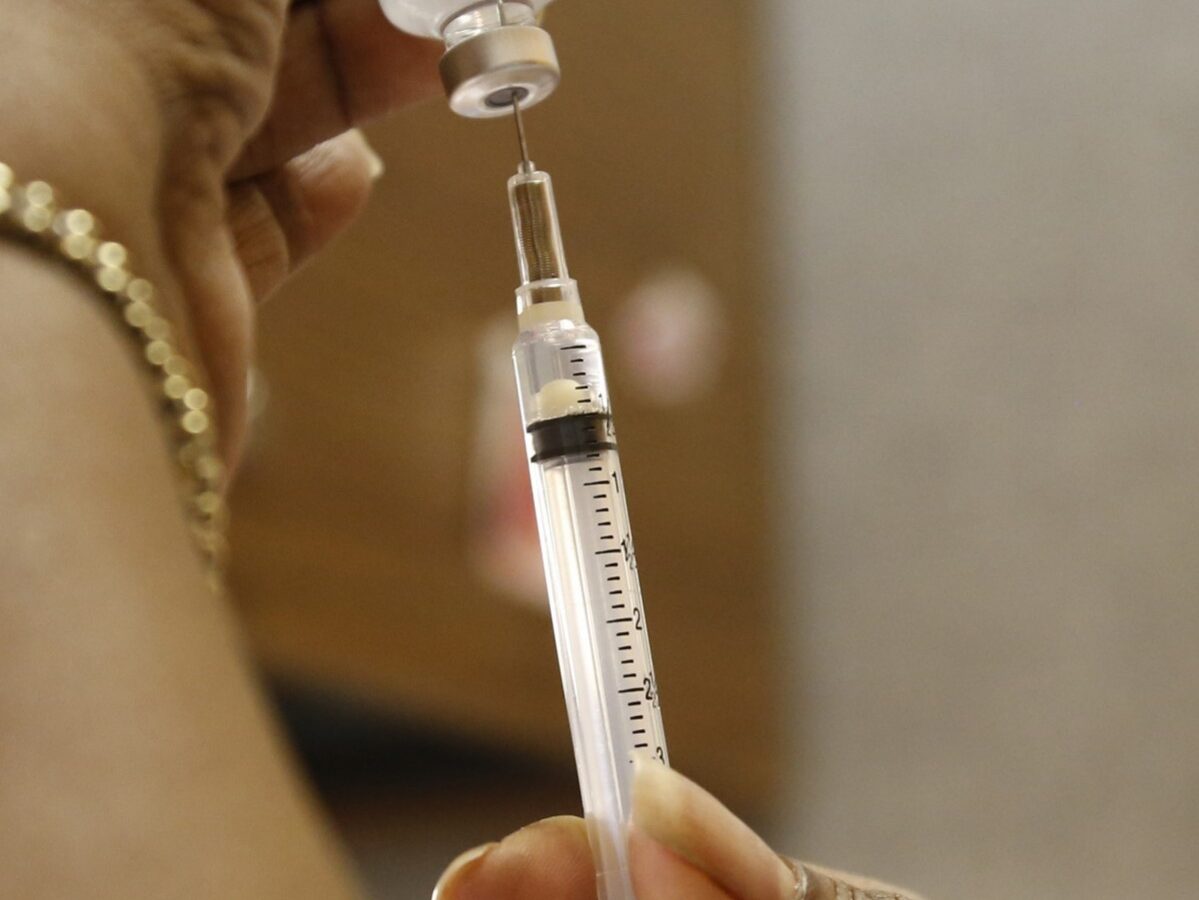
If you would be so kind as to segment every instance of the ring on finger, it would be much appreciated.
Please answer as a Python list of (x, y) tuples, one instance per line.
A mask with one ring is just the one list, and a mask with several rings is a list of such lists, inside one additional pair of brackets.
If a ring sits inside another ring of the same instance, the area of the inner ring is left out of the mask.
[(853, 886), (839, 880), (834, 880), (835, 900), (907, 900), (898, 894), (891, 892), (884, 891), (864, 890)]
[(793, 893), (789, 900), (806, 900), (808, 895), (809, 883), (809, 877), (806, 868), (799, 862), (786, 857), (780, 857), (784, 863), (791, 871), (795, 877), (795, 888)]

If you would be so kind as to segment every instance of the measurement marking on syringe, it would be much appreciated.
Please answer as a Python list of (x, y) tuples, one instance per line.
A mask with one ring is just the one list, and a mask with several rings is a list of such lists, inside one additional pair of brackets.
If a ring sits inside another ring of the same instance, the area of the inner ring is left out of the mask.
[[(551, 603), (556, 619), (564, 691), (579, 733), (573, 734), (581, 760), (579, 776), (585, 807), (601, 813), (603, 844), (621, 848), (631, 762), (639, 762), (640, 754), (626, 751), (648, 749), (666, 762), (649, 642), (645, 630), (645, 612), (621, 470), (598, 340), (583, 322), (564, 322), (532, 334), (537, 345), (528, 347), (527, 334), (517, 348), (518, 393), (526, 410), (545, 380), (568, 378), (552, 387), (576, 386), (574, 402), (566, 395), (553, 410), (540, 409), (554, 418), (524, 423), (531, 455), (530, 466), (543, 550)], [(627, 860), (618, 851), (612, 869), (627, 888)], [(625, 713), (609, 700), (613, 692), (625, 696)], [(583, 343), (553, 346), (572, 334)], [(585, 561), (589, 548), (593, 556), (611, 555), (611, 560)], [(553, 363), (553, 350), (565, 352), (566, 360)], [(610, 689), (614, 674), (616, 684), (629, 681), (625, 688)], [(620, 500), (619, 518), (612, 497), (614, 492)], [(607, 681), (608, 703), (604, 706), (603, 682)], [(594, 629), (595, 623), (606, 624), (613, 630)], [(580, 491), (580, 487), (595, 488), (593, 495)], [(572, 356), (586, 350), (588, 357)]]

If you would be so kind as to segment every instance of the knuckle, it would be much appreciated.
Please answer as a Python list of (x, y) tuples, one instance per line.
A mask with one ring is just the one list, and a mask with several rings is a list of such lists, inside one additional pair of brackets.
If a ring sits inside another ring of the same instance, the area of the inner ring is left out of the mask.
[(273, 73), (278, 58), (287, 4), (281, 0), (192, 0), (167, 6), (159, 11), (159, 24), (169, 39), (154, 41), (148, 49), (168, 108), (182, 105), (187, 112), (207, 118), (219, 114), (229, 117), (244, 136), (252, 131), (264, 115), (270, 99)]

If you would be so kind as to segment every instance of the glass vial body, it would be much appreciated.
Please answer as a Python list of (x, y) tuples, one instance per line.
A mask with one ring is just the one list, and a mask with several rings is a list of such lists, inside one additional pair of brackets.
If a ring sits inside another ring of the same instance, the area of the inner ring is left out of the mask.
[(561, 71), (552, 37), (537, 24), (537, 14), (550, 0), (487, 0), (478, 3), (461, 0), (379, 0), (386, 15), (400, 29), (414, 35), (442, 39), (447, 47), (439, 68), (451, 110), (467, 118), (493, 118), (512, 114), (512, 107), (519, 102), (524, 109), (534, 106), (552, 94), (560, 81)]
[(492, 0), (485, 2), (464, 2), (460, 0), (380, 0), (383, 9), (388, 18), (400, 29), (415, 36), (444, 39), (449, 47), (481, 32), (508, 24), (533, 24), (537, 14), (551, 0), (507, 0), (502, 4)]

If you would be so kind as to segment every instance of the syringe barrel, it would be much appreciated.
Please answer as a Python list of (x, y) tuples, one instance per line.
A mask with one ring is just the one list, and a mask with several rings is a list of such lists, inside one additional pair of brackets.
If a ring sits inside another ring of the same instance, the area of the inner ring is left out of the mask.
[(639, 753), (668, 762), (626, 500), (626, 487), (620, 465), (598, 335), (583, 321), (559, 319), (538, 322), (522, 331), (515, 344), (514, 355), (547, 588), (586, 821), (598, 874), (598, 896), (603, 900), (635, 900), (626, 856), (634, 757)]

